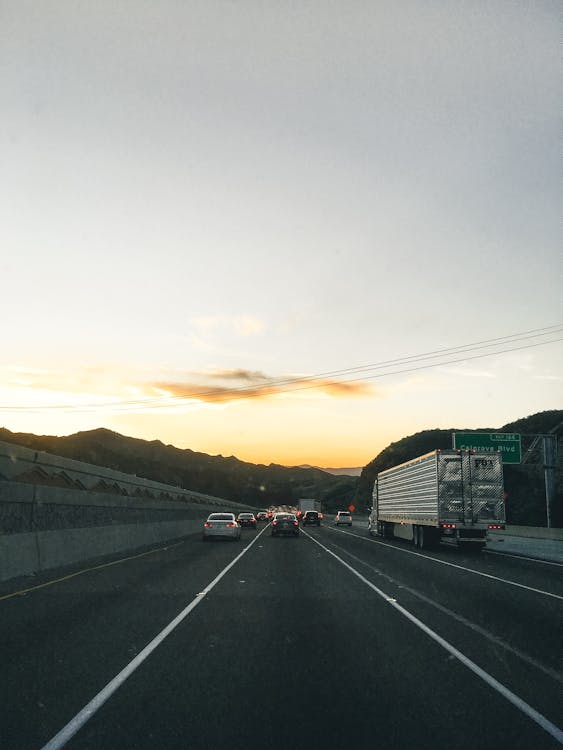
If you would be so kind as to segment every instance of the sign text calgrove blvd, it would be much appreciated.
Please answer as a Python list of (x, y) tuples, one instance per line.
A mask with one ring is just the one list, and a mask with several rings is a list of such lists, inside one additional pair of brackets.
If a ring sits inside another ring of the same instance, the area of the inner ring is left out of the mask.
[(470, 450), (474, 450), (480, 452), (493, 452), (500, 451), (502, 456), (503, 463), (508, 464), (519, 464), (521, 461), (521, 439), (519, 434), (507, 433), (488, 433), (474, 431), (476, 432), (456, 432), (452, 433), (453, 443), (453, 449)]

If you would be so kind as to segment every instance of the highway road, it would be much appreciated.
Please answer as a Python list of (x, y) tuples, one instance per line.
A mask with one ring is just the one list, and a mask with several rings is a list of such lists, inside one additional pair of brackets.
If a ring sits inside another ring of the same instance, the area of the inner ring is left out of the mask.
[(241, 542), (203, 543), (197, 535), (168, 547), (88, 569), (75, 568), (0, 586), (0, 745), (3, 750), (19, 750), (66, 747), (75, 750), (181, 748), (332, 748), (524, 749), (558, 748), (563, 742), (562, 565), (491, 555), (470, 556), (451, 548), (420, 552), (406, 543), (367, 538), (365, 528), (336, 529), (329, 525), (306, 528), (300, 538), (271, 538), (270, 529), (244, 530)]

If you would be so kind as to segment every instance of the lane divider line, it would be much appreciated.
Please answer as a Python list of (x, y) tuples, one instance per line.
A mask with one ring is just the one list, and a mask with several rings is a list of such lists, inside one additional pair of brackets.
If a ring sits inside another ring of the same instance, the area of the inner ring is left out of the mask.
[(158, 552), (166, 551), (184, 543), (184, 540), (155, 549), (152, 549), (141, 553), (91, 567), (77, 571), (68, 575), (39, 584), (1, 596), (0, 601), (6, 600), (17, 596), (21, 596), (33, 591), (40, 589), (62, 582), (66, 581), (83, 574), (89, 572), (112, 566)]
[(127, 666), (123, 669), (49, 741), (40, 750), (60, 750), (79, 730), (108, 700), (128, 678), (184, 619), (204, 600), (207, 595), (229, 571), (248, 551), (264, 532), (267, 526), (254, 537), (254, 538), (212, 581), (156, 636), (147, 644)]
[(374, 584), (339, 556), (308, 533), (304, 532), (306, 536), (332, 556), (360, 580), (364, 583), (391, 606), (442, 647), (487, 684), (495, 690), (519, 710), (538, 725), (563, 746), (563, 730), (556, 725), (484, 670), (420, 620)]
[(508, 553), (500, 550), (485, 549), (484, 552), (487, 555), (495, 555), (507, 557), (520, 560), (561, 567), (563, 567), (563, 563), (558, 562), (549, 560), (545, 560), (524, 555)]
[(555, 670), (545, 666), (532, 657), (509, 644), (499, 637), (477, 624), (414, 589), (385, 573), (376, 567), (363, 560), (342, 547), (333, 543), (333, 547), (341, 551), (348, 557), (371, 570), (391, 584), (408, 593), (453, 619), (487, 639), (496, 646), (499, 646), (541, 672), (563, 685), (563, 675)]
[(340, 529), (326, 527), (335, 532), (351, 536), (362, 541), (367, 542), (374, 543), (387, 548), (404, 553), (417, 556), (423, 559), (458, 569), (520, 588), (542, 595), (552, 597), (563, 601), (563, 596), (548, 591), (542, 590), (519, 583), (490, 574), (430, 556), (382, 542), (375, 539), (364, 537), (351, 532), (346, 532)]

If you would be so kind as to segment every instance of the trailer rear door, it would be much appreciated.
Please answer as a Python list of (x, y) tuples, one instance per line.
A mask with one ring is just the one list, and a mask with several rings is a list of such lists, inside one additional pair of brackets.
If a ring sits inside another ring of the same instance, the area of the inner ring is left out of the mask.
[(459, 454), (443, 453), (438, 455), (438, 480), (440, 511), (441, 520), (471, 525), (495, 521), (504, 522), (503, 480), (501, 455), (494, 453), (476, 453), (464, 452)]

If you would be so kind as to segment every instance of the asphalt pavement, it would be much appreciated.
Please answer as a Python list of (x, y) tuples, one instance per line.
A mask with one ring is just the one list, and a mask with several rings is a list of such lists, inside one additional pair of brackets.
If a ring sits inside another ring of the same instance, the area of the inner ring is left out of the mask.
[(198, 535), (166, 548), (83, 572), (79, 567), (53, 573), (47, 578), (15, 582), (0, 589), (0, 745), (3, 750), (51, 749), (237, 748), (386, 748), (537, 749), (561, 747), (563, 740), (563, 656), (561, 646), (563, 602), (563, 566), (498, 555), (467, 555), (450, 548), (421, 552), (407, 543), (368, 538), (364, 527), (336, 528), (307, 526), (299, 538), (271, 538), (269, 528), (243, 531), (241, 542), (203, 543)]

